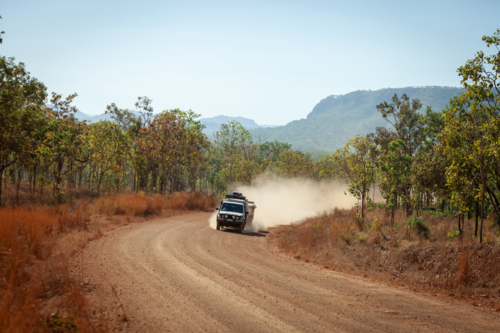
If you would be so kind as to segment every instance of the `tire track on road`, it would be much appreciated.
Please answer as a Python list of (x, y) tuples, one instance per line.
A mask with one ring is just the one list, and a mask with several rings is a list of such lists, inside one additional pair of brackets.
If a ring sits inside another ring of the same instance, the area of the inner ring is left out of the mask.
[[(117, 229), (90, 243), (80, 257), (87, 279), (92, 287), (89, 297), (101, 305), (106, 313), (115, 314), (121, 302), (129, 319), (129, 322), (116, 322), (117, 328), (131, 332), (157, 331), (196, 332), (292, 332), (296, 331), (311, 332), (397, 332), (401, 331), (428, 332), (495, 332), (500, 316), (494, 312), (366, 281), (362, 279), (323, 269), (272, 253), (267, 247), (266, 233), (237, 233), (229, 231), (217, 231), (208, 227), (207, 221), (211, 213), (193, 213), (141, 224), (134, 224)], [(120, 299), (116, 298), (109, 284), (113, 285)]]

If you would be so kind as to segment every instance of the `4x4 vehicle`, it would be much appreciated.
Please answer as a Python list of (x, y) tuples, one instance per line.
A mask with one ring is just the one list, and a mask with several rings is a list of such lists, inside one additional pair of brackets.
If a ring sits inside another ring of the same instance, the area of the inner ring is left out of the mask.
[(256, 206), (254, 202), (250, 201), (240, 193), (234, 191), (233, 194), (227, 194), (225, 199), (221, 200), (220, 207), (215, 209), (219, 211), (217, 215), (217, 225), (216, 229), (218, 230), (222, 227), (234, 227), (241, 233), (247, 225), (251, 225), (252, 223)]

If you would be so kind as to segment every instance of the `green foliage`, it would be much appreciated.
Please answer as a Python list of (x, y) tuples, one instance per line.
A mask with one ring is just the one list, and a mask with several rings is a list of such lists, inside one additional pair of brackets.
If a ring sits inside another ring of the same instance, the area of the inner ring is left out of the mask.
[[(401, 223), (395, 223), (395, 210), (405, 208), (407, 216), (438, 201), (452, 210), (429, 212), (440, 216), (448, 214), (462, 217), (474, 210), (481, 218), (480, 230), (475, 230), (482, 240), (484, 218), (500, 226), (500, 77), (500, 28), (491, 36), (482, 37), (487, 46), (495, 49), (491, 55), (480, 52), (458, 69), (463, 89), (438, 87), (391, 89), (375, 91), (360, 91), (342, 96), (331, 96), (319, 103), (307, 118), (278, 128), (249, 130), (240, 123), (233, 121), (221, 124), (212, 145), (204, 133), (205, 126), (194, 111), (166, 110), (153, 117), (152, 100), (140, 96), (135, 105), (137, 113), (118, 108), (113, 102), (105, 108), (113, 120), (90, 124), (75, 120), (74, 93), (65, 98), (53, 92), (49, 104), (45, 86), (29, 75), (23, 64), (0, 56), (0, 174), (3, 180), (19, 184), (25, 180), (32, 193), (50, 186), (54, 200), (60, 202), (65, 199), (64, 188), (85, 185), (96, 191), (131, 188), (140, 191), (160, 193), (200, 189), (217, 195), (235, 184), (250, 184), (257, 175), (270, 171), (282, 178), (304, 177), (319, 181), (346, 180), (347, 192), (360, 200), (359, 220), (351, 222), (345, 235), (346, 243), (354, 240), (357, 228), (367, 230), (370, 226), (363, 226), (365, 210), (371, 210), (375, 204), (369, 195), (372, 186), (376, 183), (386, 203), (376, 203), (391, 214), (392, 228), (398, 229)], [(406, 222), (425, 237), (429, 237), (429, 229), (423, 220), (413, 217)], [(305, 153), (293, 149), (337, 151), (333, 154)], [(252, 134), (256, 137), (269, 137), (269, 142), (254, 142)], [(375, 220), (370, 229), (382, 230)], [(458, 232), (464, 231), (460, 221)], [(360, 133), (349, 140), (353, 133)]]
[[(382, 101), (390, 101), (395, 94), (399, 95), (406, 94), (420, 100), (425, 110), (425, 106), (431, 106), (433, 110), (440, 110), (444, 109), (450, 98), (463, 92), (463, 88), (449, 87), (407, 87), (403, 88), (390, 88), (373, 91), (357, 91), (342, 95), (332, 95), (319, 102), (306, 119), (296, 120), (285, 125), (271, 128), (250, 129), (251, 134), (255, 137), (264, 137), (270, 141), (276, 140), (289, 143), (297, 150), (303, 151), (317, 151), (332, 152), (340, 148), (355, 134), (366, 135), (374, 131), (376, 127), (386, 127), (387, 123), (375, 107)], [(313, 161), (318, 159), (312, 156)]]
[(358, 242), (362, 243), (366, 243), (367, 239), (367, 236), (363, 234), (358, 234), (357, 237)]
[(286, 178), (305, 177), (309, 175), (313, 168), (313, 164), (310, 158), (299, 152), (291, 150), (285, 150), (280, 153), (279, 158), (276, 164), (277, 166), (276, 172), (283, 177)]
[[(23, 63), (16, 63), (14, 58), (10, 58), (0, 57), (0, 173), (1, 176), (7, 168), (21, 159), (30, 158), (31, 154), (35, 154), (36, 144), (31, 138), (36, 137), (40, 126), (42, 126), (44, 118), (47, 113), (45, 105), (45, 98), (47, 97), (45, 85), (36, 79), (31, 77), (29, 72), (27, 72)], [(0, 205), (1, 203), (1, 185), (0, 187)]]
[(457, 230), (454, 229), (450, 231), (447, 235), (449, 241), (451, 241), (455, 239), (459, 239), (458, 238), (460, 234), (461, 233)]
[(424, 220), (422, 218), (418, 218), (414, 216), (413, 216), (409, 218), (407, 222), (409, 226), (417, 230), (418, 233), (428, 239), (430, 234), (430, 230), (428, 226), (426, 225)]
[(345, 147), (342, 149), (337, 150), (333, 157), (334, 162), (340, 167), (335, 171), (339, 177), (345, 178), (348, 185), (348, 190), (350, 194), (359, 200), (361, 200), (361, 222), (364, 218), (365, 202), (371, 185), (375, 180), (375, 164), (370, 153), (372, 148), (372, 142), (366, 137), (357, 135), (354, 139), (349, 140)]

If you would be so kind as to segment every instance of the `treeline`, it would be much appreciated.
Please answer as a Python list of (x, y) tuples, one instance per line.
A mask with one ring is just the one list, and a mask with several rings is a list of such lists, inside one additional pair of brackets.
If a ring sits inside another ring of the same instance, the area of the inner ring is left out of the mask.
[(28, 74), (23, 63), (18, 64), (11, 58), (1, 57), (0, 65), (0, 172), (5, 183), (11, 181), (19, 188), (22, 182), (28, 183), (30, 193), (50, 191), (58, 203), (64, 200), (64, 189), (85, 186), (98, 193), (104, 188), (110, 190), (134, 189), (159, 193), (179, 191), (188, 186), (194, 187), (194, 180), (201, 175), (206, 167), (206, 150), (209, 144), (194, 113), (190, 111), (184, 112), (177, 109), (165, 111), (154, 117), (151, 102), (147, 97), (140, 97), (135, 105), (139, 112), (138, 118), (127, 110), (122, 110), (111, 103), (105, 112), (110, 113), (115, 122), (103, 121), (92, 124), (77, 121), (73, 115), (76, 109), (71, 106), (76, 94), (63, 98), (54, 92), (49, 101), (45, 85)]
[(434, 202), (439, 203), (443, 210), (447, 202), (455, 207), (458, 215), (458, 230), (461, 238), (463, 234), (465, 219), (475, 212), (476, 222), (474, 235), (482, 242), (484, 221), (488, 216), (493, 224), (500, 226), (500, 37), (500, 28), (490, 37), (482, 37), (488, 47), (493, 47), (498, 53), (490, 55), (478, 52), (475, 57), (458, 69), (465, 92), (452, 98), (445, 109), (435, 112), (428, 107), (424, 114), (418, 113), (422, 106), (418, 99), (411, 100), (404, 94), (399, 98), (396, 94), (390, 103), (382, 102), (376, 107), (391, 126), (377, 128), (375, 133), (364, 136), (357, 136), (349, 141), (344, 148), (337, 151), (333, 156), (335, 163), (335, 172), (348, 180), (350, 192), (361, 201), (361, 223), (363, 219), (365, 207), (373, 205), (368, 194), (372, 184), (377, 183), (386, 201), (385, 208), (391, 213), (393, 223), (395, 210), (400, 207), (411, 213), (430, 206)]
[(131, 190), (163, 194), (197, 189), (209, 194), (217, 194), (225, 191), (230, 183), (250, 183), (255, 176), (270, 168), (283, 177), (306, 176), (314, 169), (314, 163), (302, 153), (291, 150), (291, 145), (279, 142), (254, 142), (248, 131), (237, 122), (225, 123), (215, 135), (215, 142), (211, 143), (202, 131), (204, 127), (198, 119), (200, 115), (179, 109), (167, 110), (155, 115), (151, 100), (146, 97), (139, 97), (135, 105), (137, 114), (120, 108), (113, 103), (106, 107), (106, 112), (113, 120), (94, 123), (79, 121), (73, 116), (77, 109), (72, 106), (77, 93), (66, 97), (53, 93), (49, 98), (45, 84), (30, 76), (23, 63), (16, 63), (14, 58), (0, 57), (0, 174), (2, 178), (0, 189), (0, 204), (3, 190), (10, 182), (16, 187), (18, 200), (20, 187), (28, 189), (30, 194), (52, 195), (55, 202), (64, 202), (67, 189), (86, 188), (98, 194), (104, 190), (111, 191)]
[[(396, 209), (403, 207), (409, 214), (437, 203), (443, 208), (447, 203), (455, 206), (458, 213), (458, 230), (462, 236), (465, 217), (476, 213), (476, 235), (482, 240), (484, 219), (489, 217), (500, 226), (500, 52), (489, 56), (479, 52), (458, 70), (465, 93), (452, 98), (444, 110), (434, 111), (429, 108), (422, 113), (422, 105), (418, 99), (395, 95), (389, 103), (385, 101), (376, 106), (389, 126), (376, 128), (375, 133), (354, 137), (341, 149), (314, 162), (307, 155), (293, 150), (290, 144), (253, 138), (248, 130), (236, 122), (223, 124), (211, 143), (203, 133), (199, 116), (191, 111), (169, 110), (153, 115), (152, 100), (140, 96), (135, 106), (139, 116), (112, 103), (105, 109), (114, 120), (91, 124), (77, 121), (72, 115), (76, 110), (72, 105), (75, 94), (65, 98), (53, 93), (49, 102), (45, 85), (30, 76), (22, 63), (16, 64), (14, 59), (0, 58), (0, 173), (4, 182), (27, 183), (31, 192), (51, 191), (56, 201), (64, 200), (64, 188), (87, 187), (97, 193), (103, 190), (128, 190), (163, 193), (197, 189), (209, 194), (220, 194), (236, 183), (251, 184), (255, 177), (267, 171), (286, 178), (306, 177), (320, 181), (340, 178), (348, 182), (348, 191), (361, 201), (360, 225), (364, 223), (364, 211), (375, 204), (370, 191), (376, 183), (385, 200), (384, 206), (393, 217)], [(499, 29), (490, 37), (482, 37), (488, 47), (500, 48)]]

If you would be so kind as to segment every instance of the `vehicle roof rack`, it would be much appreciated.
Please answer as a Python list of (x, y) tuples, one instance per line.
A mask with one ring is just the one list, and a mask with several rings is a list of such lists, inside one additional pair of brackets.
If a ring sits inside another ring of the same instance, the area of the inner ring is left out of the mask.
[(226, 198), (231, 199), (235, 199), (246, 200), (246, 197), (245, 196), (241, 196), (230, 194), (226, 194)]

